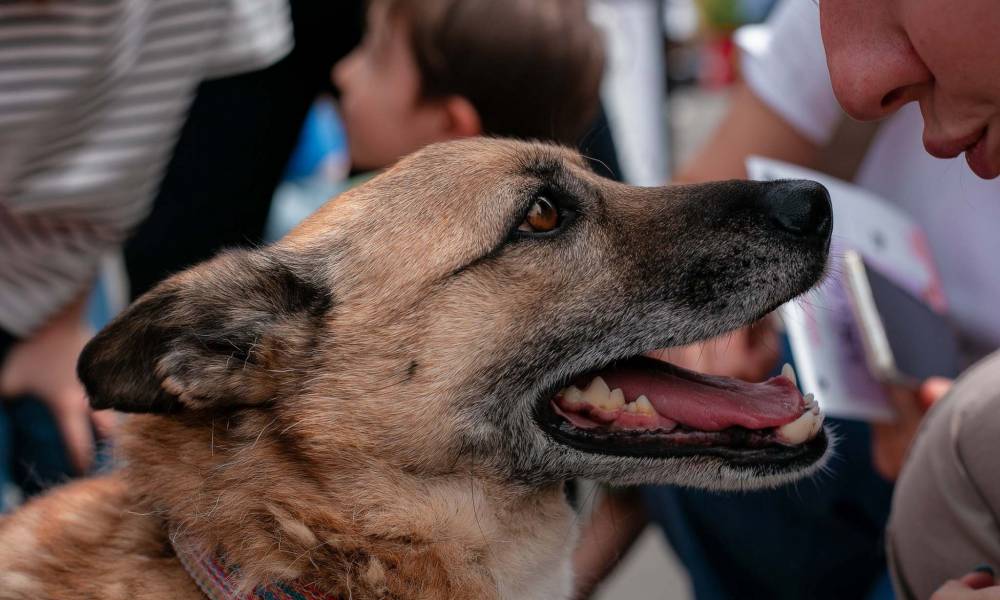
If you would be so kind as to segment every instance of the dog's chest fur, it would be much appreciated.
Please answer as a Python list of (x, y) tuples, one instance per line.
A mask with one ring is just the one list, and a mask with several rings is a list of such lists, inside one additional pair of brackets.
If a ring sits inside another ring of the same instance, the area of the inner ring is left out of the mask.
[(566, 515), (546, 520), (539, 519), (530, 514), (525, 516), (526, 526), (513, 537), (495, 544), (496, 549), (493, 558), (488, 562), (495, 578), (499, 597), (503, 599), (550, 600), (569, 598), (572, 590), (571, 552), (576, 542), (576, 529), (572, 522), (572, 515), (567, 506)]
[(545, 558), (523, 573), (511, 572), (497, 573), (499, 596), (505, 600), (521, 599), (528, 600), (561, 600), (569, 598), (572, 591), (572, 572), (570, 559), (565, 550), (558, 551), (551, 556)]
[[(161, 519), (156, 515), (128, 509), (130, 498), (126, 484), (116, 476), (73, 484), (32, 503), (19, 519), (0, 523), (0, 560), (6, 567), (0, 575), (0, 598), (60, 598), (84, 589), (94, 597), (146, 599), (159, 598), (169, 589), (171, 597), (196, 599), (202, 597), (169, 548)], [(456, 581), (480, 581), (480, 585), (460, 587), (480, 598), (551, 600), (568, 598), (571, 591), (570, 551), (575, 541), (572, 512), (556, 490), (516, 511), (501, 511), (493, 501), (477, 493), (473, 507), (472, 496), (455, 495), (456, 507), (464, 504), (473, 511), (454, 511), (453, 531), (441, 530), (440, 536), (464, 538), (459, 547), (443, 551), (439, 556), (453, 559), (443, 565), (447, 578)], [(405, 581), (385, 598), (454, 598), (452, 586), (400, 595), (398, 591), (412, 589)], [(320, 577), (334, 581), (355, 576), (343, 573), (321, 573)], [(62, 568), (67, 564), (75, 566), (67, 577)], [(378, 556), (376, 547), (371, 547), (373, 557)], [(410, 581), (415, 591), (419, 582)]]

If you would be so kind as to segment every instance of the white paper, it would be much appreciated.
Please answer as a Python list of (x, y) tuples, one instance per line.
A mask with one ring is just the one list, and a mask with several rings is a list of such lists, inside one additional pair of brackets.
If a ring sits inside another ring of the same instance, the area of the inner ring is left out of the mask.
[(834, 222), (829, 274), (822, 284), (801, 298), (784, 305), (779, 312), (785, 324), (802, 390), (814, 393), (825, 413), (831, 416), (870, 421), (892, 421), (894, 412), (884, 390), (867, 369), (859, 332), (853, 318), (842, 278), (842, 256), (847, 249), (856, 250), (871, 264), (895, 283), (925, 301), (935, 309), (944, 312), (945, 308), (943, 291), (924, 232), (910, 217), (885, 200), (860, 187), (808, 169), (761, 157), (750, 157), (747, 162), (749, 178), (758, 180), (811, 179), (827, 187), (832, 198)]

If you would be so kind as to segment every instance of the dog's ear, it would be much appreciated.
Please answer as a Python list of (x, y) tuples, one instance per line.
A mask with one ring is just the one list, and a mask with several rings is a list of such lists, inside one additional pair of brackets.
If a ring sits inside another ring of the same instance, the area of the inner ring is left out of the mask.
[(306, 368), (333, 304), (329, 288), (304, 274), (305, 269), (267, 249), (254, 251), (232, 251), (172, 277), (143, 296), (106, 327), (83, 349), (77, 370), (95, 409), (111, 408), (131, 412), (169, 412), (185, 408), (205, 408), (264, 403), (275, 397), (300, 368)]

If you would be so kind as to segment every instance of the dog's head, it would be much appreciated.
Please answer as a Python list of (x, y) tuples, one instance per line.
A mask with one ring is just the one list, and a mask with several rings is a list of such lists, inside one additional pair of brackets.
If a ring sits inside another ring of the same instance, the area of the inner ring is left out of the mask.
[(813, 405), (785, 377), (754, 385), (687, 372), (642, 356), (653, 349), (692, 343), (748, 324), (811, 287), (824, 273), (832, 214), (824, 188), (809, 182), (731, 182), (639, 189), (592, 175), (575, 153), (551, 146), (499, 140), (476, 140), (433, 146), (406, 159), (393, 169), (331, 202), (278, 244), (254, 251), (231, 251), (169, 279), (139, 300), (92, 341), (81, 358), (80, 373), (96, 408), (212, 416), (220, 412), (271, 411), (314, 462), (350, 455), (420, 473), (443, 474), (473, 466), (529, 483), (548, 483), (576, 476), (623, 483), (666, 482), (721, 488), (773, 485), (814, 469), (828, 449)]

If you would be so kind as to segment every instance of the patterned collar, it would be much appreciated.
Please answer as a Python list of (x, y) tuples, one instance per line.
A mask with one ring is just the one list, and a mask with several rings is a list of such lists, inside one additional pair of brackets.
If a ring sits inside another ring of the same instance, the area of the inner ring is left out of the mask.
[(175, 532), (169, 536), (173, 548), (184, 569), (209, 600), (337, 600), (337, 598), (318, 591), (313, 586), (305, 584), (277, 582), (258, 586), (251, 592), (241, 591), (238, 585), (239, 568), (235, 565), (229, 565), (213, 551), (208, 550), (195, 542)]

